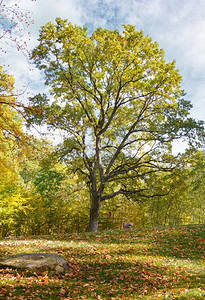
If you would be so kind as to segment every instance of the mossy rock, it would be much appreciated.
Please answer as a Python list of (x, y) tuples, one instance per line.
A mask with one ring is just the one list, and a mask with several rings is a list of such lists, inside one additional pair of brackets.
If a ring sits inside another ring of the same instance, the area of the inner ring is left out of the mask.
[(27, 271), (38, 274), (41, 274), (47, 271), (49, 275), (62, 274), (66, 272), (69, 268), (69, 265), (66, 259), (62, 256), (56, 254), (48, 253), (20, 253), (22, 254), (18, 254), (5, 258), (0, 261), (0, 268), (11, 268), (20, 270), (25, 271)]

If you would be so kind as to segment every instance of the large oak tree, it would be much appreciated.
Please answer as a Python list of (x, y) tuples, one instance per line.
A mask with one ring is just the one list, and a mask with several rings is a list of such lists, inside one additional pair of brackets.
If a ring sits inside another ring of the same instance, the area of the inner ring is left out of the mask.
[(33, 58), (38, 68), (45, 72), (45, 83), (50, 86), (51, 99), (39, 94), (30, 99), (30, 107), (28, 119), (31, 123), (46, 124), (51, 128), (60, 129), (64, 135), (64, 142), (58, 146), (58, 154), (78, 172), (82, 174), (91, 196), (90, 231), (97, 231), (100, 208), (101, 203), (118, 195), (135, 196), (137, 200), (146, 197), (153, 197), (154, 193), (146, 183), (149, 174), (172, 170), (176, 163), (175, 159), (171, 154), (171, 142), (182, 137), (187, 137), (191, 145), (195, 141), (197, 133), (203, 131), (202, 122), (196, 122), (188, 116), (191, 106), (190, 102), (183, 99), (184, 92), (181, 86), (182, 79), (175, 66), (175, 62), (167, 63), (164, 58), (164, 51), (148, 36), (144, 36), (142, 31), (137, 32), (134, 26), (126, 25), (122, 34), (117, 30), (113, 31), (99, 28), (89, 36), (85, 27), (74, 26), (66, 20), (56, 18), (56, 24), (49, 23), (42, 27), (40, 32), (39, 43), (33, 52)]

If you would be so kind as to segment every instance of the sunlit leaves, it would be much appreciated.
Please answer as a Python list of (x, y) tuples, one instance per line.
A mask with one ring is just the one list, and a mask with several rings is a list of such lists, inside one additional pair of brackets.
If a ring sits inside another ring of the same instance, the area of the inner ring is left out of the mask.
[[(51, 88), (51, 92), (56, 99), (56, 104), (51, 107), (43, 120), (52, 126), (67, 130), (72, 135), (78, 131), (79, 127), (84, 129), (83, 134), (91, 137), (89, 141), (97, 134), (102, 134), (102, 144), (108, 153), (107, 142), (118, 147), (126, 135), (130, 131), (126, 141), (125, 152), (129, 149), (128, 145), (140, 149), (142, 140), (152, 143), (157, 140), (163, 143), (170, 142), (174, 139), (187, 134), (193, 140), (194, 134), (190, 134), (192, 127), (202, 128), (200, 124), (196, 125), (193, 120), (187, 121), (186, 117), (190, 109), (190, 102), (180, 100), (184, 93), (181, 87), (181, 77), (175, 66), (175, 62), (169, 63), (165, 62), (163, 50), (159, 49), (158, 44), (152, 42), (151, 38), (135, 30), (134, 26), (126, 25), (122, 35), (117, 31), (106, 30), (99, 28), (89, 37), (85, 29), (71, 24), (57, 17), (55, 25), (50, 22), (43, 27), (40, 33), (39, 44), (33, 51), (33, 57), (37, 66), (44, 69), (46, 77), (46, 82)], [(30, 102), (35, 109), (35, 98)], [(35, 118), (30, 120), (35, 123)], [(36, 114), (36, 122), (38, 118)]]
[[(182, 79), (176, 67), (175, 61), (167, 63), (164, 57), (164, 51), (148, 36), (144, 36), (142, 31), (138, 32), (133, 25), (125, 25), (123, 32), (98, 28), (89, 37), (86, 28), (74, 25), (57, 17), (55, 25), (50, 22), (41, 28), (39, 43), (32, 53), (32, 57), (38, 68), (43, 70), (45, 74), (45, 82), (50, 88), (50, 92), (53, 97), (49, 103), (46, 97), (38, 95), (30, 99), (30, 110), (28, 122), (39, 124), (46, 124), (51, 128), (61, 130), (65, 138), (64, 143), (58, 147), (58, 152), (65, 161), (73, 167), (73, 171), (78, 173), (86, 183), (91, 195), (93, 207), (98, 210), (100, 202), (114, 197), (120, 194), (127, 196), (134, 194), (147, 197), (154, 196), (145, 182), (145, 177), (152, 173), (172, 170), (176, 161), (171, 155), (171, 142), (183, 137), (188, 139), (191, 146), (198, 146), (197, 142), (203, 141), (203, 122), (197, 122), (188, 116), (191, 106), (188, 101), (182, 100), (184, 92), (181, 86)], [(115, 189), (111, 192), (111, 182), (116, 182)], [(132, 179), (136, 179), (133, 187)], [(35, 102), (40, 99), (38, 106)], [(196, 136), (200, 137), (196, 142)], [(96, 211), (96, 216), (100, 215)]]
[[(21, 116), (18, 112), (17, 109), (16, 99), (14, 95), (14, 81), (13, 77), (3, 70), (3, 69), (0, 65), (0, 162), (3, 169), (4, 164), (8, 163), (7, 154), (12, 152), (9, 151), (13, 148), (16, 150), (12, 151), (18, 154), (17, 149), (23, 145), (25, 141), (25, 135), (22, 126), (23, 124)], [(12, 159), (16, 161), (16, 157)]]

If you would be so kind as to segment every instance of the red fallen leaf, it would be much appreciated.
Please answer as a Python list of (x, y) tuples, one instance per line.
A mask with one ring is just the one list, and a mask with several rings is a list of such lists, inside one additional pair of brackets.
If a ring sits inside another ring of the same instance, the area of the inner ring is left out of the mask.
[(205, 239), (201, 238), (199, 238), (199, 242), (205, 242)]

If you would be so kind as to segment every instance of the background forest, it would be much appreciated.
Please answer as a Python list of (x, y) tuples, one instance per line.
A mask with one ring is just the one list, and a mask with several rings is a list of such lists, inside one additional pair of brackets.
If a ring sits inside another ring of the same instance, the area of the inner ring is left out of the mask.
[[(46, 141), (33, 140), (30, 145), (32, 154), (20, 151), (15, 143), (9, 145), (6, 154), (1, 153), (0, 198), (0, 230), (1, 237), (12, 235), (30, 235), (61, 234), (88, 231), (90, 202), (89, 195), (86, 191), (80, 179), (69, 171), (65, 164), (57, 162), (50, 155), (53, 149)], [(170, 226), (190, 224), (203, 224), (205, 220), (204, 196), (205, 188), (204, 180), (205, 172), (205, 161), (203, 152), (198, 151), (194, 154), (181, 155), (181, 164), (177, 170), (171, 175), (154, 175), (150, 180), (150, 185), (160, 193), (171, 188), (169, 194), (165, 196), (161, 196), (139, 201), (131, 198), (127, 199), (121, 195), (115, 198), (110, 202), (104, 202), (101, 211), (99, 226), (99, 230), (114, 229), (121, 229), (123, 222), (134, 222), (134, 228), (162, 226)], [(161, 185), (161, 179), (159, 180), (158, 176), (163, 176), (163, 185)]]
[[(34, 235), (61, 234), (88, 231), (89, 227), (90, 210), (92, 201), (84, 179), (67, 161), (59, 158), (59, 148), (46, 139), (34, 137), (25, 133), (24, 123), (28, 116), (25, 112), (26, 104), (21, 102), (22, 92), (17, 92), (14, 85), (14, 79), (2, 65), (0, 71), (0, 237), (5, 237), (11, 235)], [(102, 201), (99, 223), (99, 230), (122, 228), (123, 222), (132, 222), (135, 228), (162, 226), (170, 226), (190, 224), (201, 224), (205, 222), (205, 157), (201, 147), (195, 145), (183, 154), (179, 154), (177, 158), (177, 166), (170, 172), (163, 172), (151, 173), (146, 178), (146, 185), (149, 189), (149, 194), (145, 197), (122, 193), (110, 200)], [(26, 16), (19, 18), (19, 11), (13, 6), (4, 11), (8, 18), (12, 10), (11, 22), (15, 21), (19, 25), (20, 39), (15, 38), (16, 32), (11, 31), (8, 26), (3, 27), (4, 33), (1, 37), (2, 41), (6, 35), (11, 44), (20, 49), (26, 55), (25, 43), (22, 43), (21, 24), (29, 22)], [(114, 181), (109, 187), (109, 194), (116, 190), (118, 183)], [(170, 150), (171, 142), (167, 148), (170, 159), (175, 159)], [(135, 188), (135, 181), (129, 181), (129, 185)], [(202, 128), (202, 123), (200, 123), (198, 129)], [(0, 4), (3, 8), (3, 0)]]

